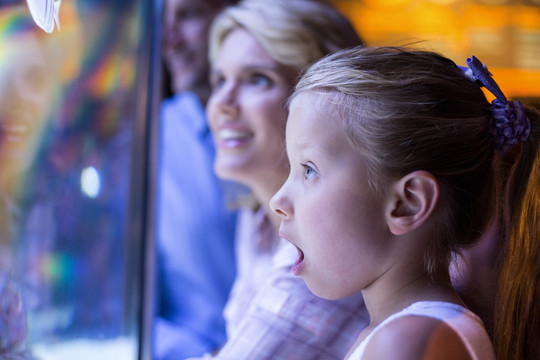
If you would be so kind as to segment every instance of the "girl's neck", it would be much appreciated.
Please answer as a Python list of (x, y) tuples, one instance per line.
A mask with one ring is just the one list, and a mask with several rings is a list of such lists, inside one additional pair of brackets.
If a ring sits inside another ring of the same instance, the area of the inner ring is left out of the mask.
[(406, 269), (397, 269), (390, 271), (367, 288), (362, 291), (367, 309), (370, 315), (370, 325), (374, 327), (391, 315), (402, 310), (415, 302), (424, 301), (441, 301), (453, 303), (465, 306), (457, 294), (452, 286), (448, 273), (439, 275), (437, 282), (423, 272), (419, 274), (408, 273)]

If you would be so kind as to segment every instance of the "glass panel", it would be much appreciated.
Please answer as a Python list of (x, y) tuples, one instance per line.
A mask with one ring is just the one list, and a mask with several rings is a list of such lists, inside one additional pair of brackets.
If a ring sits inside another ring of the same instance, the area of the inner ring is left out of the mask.
[[(152, 113), (148, 94), (152, 53), (149, 49), (154, 3), (140, 0), (64, 0), (59, 10), (59, 27), (48, 33), (35, 24), (25, 0), (0, 0), (0, 359), (138, 359), (142, 352), (144, 243), (148, 162), (146, 153), (148, 137), (144, 132)], [(38, 5), (49, 1), (39, 0)]]

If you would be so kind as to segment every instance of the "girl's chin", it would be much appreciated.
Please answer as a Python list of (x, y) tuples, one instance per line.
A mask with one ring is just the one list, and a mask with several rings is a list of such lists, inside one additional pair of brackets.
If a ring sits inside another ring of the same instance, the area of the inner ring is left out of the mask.
[(338, 289), (332, 289), (326, 284), (321, 284), (320, 282), (316, 282), (310, 281), (309, 275), (308, 275), (305, 270), (301, 276), (303, 278), (311, 292), (318, 297), (328, 300), (332, 300), (332, 301), (341, 299), (346, 297), (350, 295), (350, 293), (341, 291)]
[[(327, 289), (324, 289), (318, 286), (312, 285), (307, 281), (306, 282), (306, 283), (311, 292), (318, 297), (328, 300), (335, 300), (339, 299), (339, 297), (335, 297), (333, 294), (329, 293)], [(305, 281), (305, 279), (303, 276), (302, 279), (303, 277)]]

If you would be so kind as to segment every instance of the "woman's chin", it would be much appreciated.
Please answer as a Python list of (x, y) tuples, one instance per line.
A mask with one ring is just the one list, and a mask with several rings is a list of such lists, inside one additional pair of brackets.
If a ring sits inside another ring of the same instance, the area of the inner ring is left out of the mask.
[(218, 157), (215, 163), (214, 169), (218, 177), (224, 180), (228, 180), (237, 182), (246, 185), (253, 176), (253, 175), (257, 173), (256, 169), (248, 166), (245, 161), (241, 161), (241, 159), (233, 159), (229, 157)]

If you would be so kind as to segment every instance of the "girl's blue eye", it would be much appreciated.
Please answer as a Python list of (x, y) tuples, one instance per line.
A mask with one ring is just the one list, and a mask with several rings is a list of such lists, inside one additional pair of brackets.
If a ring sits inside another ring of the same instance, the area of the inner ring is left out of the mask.
[(317, 175), (317, 173), (310, 165), (306, 164), (302, 164), (302, 165), (304, 168), (304, 175), (303, 173), (304, 179), (310, 179), (316, 175)]

